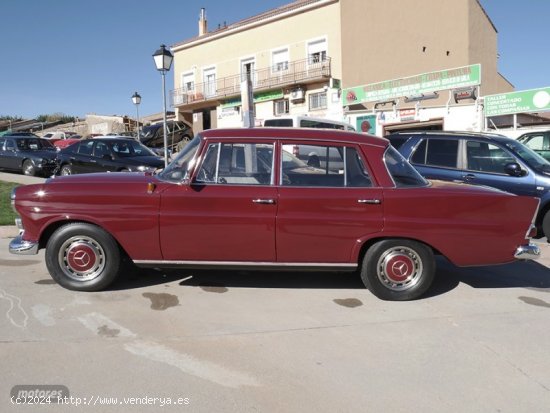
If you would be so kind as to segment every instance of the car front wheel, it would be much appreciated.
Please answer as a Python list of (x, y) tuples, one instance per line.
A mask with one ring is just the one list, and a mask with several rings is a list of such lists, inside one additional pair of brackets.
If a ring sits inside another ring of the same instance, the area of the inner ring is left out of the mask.
[(65, 176), (71, 175), (72, 174), (72, 170), (70, 165), (63, 165), (60, 171), (60, 175)]
[(435, 262), (432, 250), (424, 244), (415, 241), (396, 239), (389, 239), (378, 242), (370, 247), (364, 257), (361, 272), (361, 277), (364, 284), (374, 295), (383, 300), (398, 301), (414, 300), (423, 295), (433, 282), (435, 270)]
[(26, 160), (25, 160), (22, 166), (22, 172), (25, 174), (23, 175), (31, 176), (35, 176), (36, 174), (36, 169), (32, 161), (28, 159)]
[(121, 259), (120, 249), (113, 237), (102, 229), (94, 225), (83, 223), (72, 223), (63, 226), (56, 230), (48, 241), (45, 254), (47, 267), (53, 279), (59, 284), (67, 289), (81, 291), (99, 291), (110, 285), (116, 278), (119, 271)]

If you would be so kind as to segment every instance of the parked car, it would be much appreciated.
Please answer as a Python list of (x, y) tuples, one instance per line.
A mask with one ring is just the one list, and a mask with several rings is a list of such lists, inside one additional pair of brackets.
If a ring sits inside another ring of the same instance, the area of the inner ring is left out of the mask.
[(541, 199), (541, 204), (536, 218), (537, 236), (550, 238), (550, 163), (518, 141), (501, 135), (460, 132), (425, 131), (427, 132), (409, 132), (395, 133), (388, 136), (391, 143), (427, 179), (441, 179), (451, 181), (490, 186), (519, 195), (535, 196)]
[[(169, 153), (173, 153), (178, 152), (192, 139), (193, 135), (192, 125), (185, 121), (167, 121), (167, 137)], [(158, 123), (152, 125), (144, 126), (140, 134), (140, 142), (150, 148), (156, 153), (162, 156), (164, 155), (164, 138), (163, 123)]]
[(60, 140), (69, 139), (73, 137), (77, 133), (73, 132), (57, 131), (52, 131), (54, 132), (49, 132), (43, 135), (42, 138), (48, 140), (53, 144), (58, 141)]
[(548, 161), (550, 161), (550, 130), (545, 130), (543, 131), (535, 131), (524, 134), (517, 138), (517, 140), (540, 155)]
[[(431, 284), (436, 272), (434, 254), (442, 254), (457, 266), (490, 265), (537, 258), (540, 250), (528, 241), (539, 201), (536, 197), (517, 196), (490, 188), (446, 182), (428, 182), (383, 138), (350, 132), (306, 129), (260, 128), (256, 129), (220, 129), (201, 132), (183, 149), (168, 167), (159, 173), (95, 174), (59, 177), (42, 184), (17, 187), (11, 196), (25, 232), (10, 242), (10, 252), (18, 254), (35, 254), (44, 247), (46, 264), (53, 279), (68, 290), (95, 291), (108, 287), (119, 274), (122, 262), (128, 259), (139, 267), (313, 270), (360, 271), (363, 282), (377, 297), (389, 300), (406, 300), (421, 297)], [(311, 167), (283, 152), (283, 147), (290, 144), (336, 148), (345, 164), (341, 172)]]
[(65, 148), (77, 142), (82, 139), (82, 136), (80, 135), (75, 134), (68, 138), (55, 141), (54, 145), (58, 151)]
[(164, 167), (164, 161), (149, 149), (134, 139), (125, 137), (105, 137), (79, 141), (62, 150), (58, 154), (58, 169), (56, 172), (61, 175), (67, 175), (83, 173), (128, 171), (132, 172), (137, 171), (155, 171), (156, 169)]
[(0, 138), (0, 168), (14, 171), (18, 171), (31, 176), (40, 175), (49, 176), (53, 174), (57, 166), (56, 157), (56, 148), (48, 141), (35, 136), (23, 135), (5, 135)]

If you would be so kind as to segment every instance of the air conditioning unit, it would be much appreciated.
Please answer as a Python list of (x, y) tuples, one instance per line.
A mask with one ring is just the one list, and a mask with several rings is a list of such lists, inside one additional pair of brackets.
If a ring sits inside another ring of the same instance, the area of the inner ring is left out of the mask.
[(298, 101), (303, 101), (305, 98), (305, 91), (301, 88), (295, 88), (297, 89), (293, 89), (290, 94), (290, 97), (293, 102)]

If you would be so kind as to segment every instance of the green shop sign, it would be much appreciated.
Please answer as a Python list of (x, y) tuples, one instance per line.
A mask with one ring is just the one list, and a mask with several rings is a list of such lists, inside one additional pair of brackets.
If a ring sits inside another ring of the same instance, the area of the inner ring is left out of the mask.
[(529, 112), (550, 111), (550, 87), (535, 89), (501, 94), (489, 95), (484, 97), (484, 109), (486, 117)]
[(444, 90), (481, 85), (481, 64), (476, 64), (457, 68), (421, 74), (409, 77), (391, 80), (349, 88), (343, 89), (343, 105), (382, 101), (408, 96), (412, 96)]
[[(254, 94), (254, 103), (258, 103), (271, 100), (279, 99), (283, 98), (284, 95), (282, 90), (278, 90), (274, 91), (260, 92)], [(223, 108), (228, 107), (241, 106), (241, 98), (233, 98), (235, 99), (226, 100), (221, 106)]]

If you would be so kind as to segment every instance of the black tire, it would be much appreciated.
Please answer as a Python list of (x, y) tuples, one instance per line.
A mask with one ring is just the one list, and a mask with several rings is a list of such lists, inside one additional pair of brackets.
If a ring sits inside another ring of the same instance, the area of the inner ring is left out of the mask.
[(70, 165), (66, 164), (61, 167), (59, 174), (62, 176), (66, 176), (71, 175), (73, 174), (72, 169)]
[(366, 287), (377, 297), (383, 300), (396, 301), (416, 300), (425, 293), (433, 282), (435, 271), (435, 262), (432, 250), (424, 244), (415, 241), (398, 239), (389, 239), (378, 242), (370, 247), (364, 257), (361, 272), (361, 278)]
[(542, 221), (542, 230), (543, 234), (542, 235), (547, 238), (547, 241), (550, 242), (550, 210), (546, 212)]
[(36, 174), (36, 169), (33, 163), (30, 159), (28, 159), (24, 161), (22, 165), (22, 171), (24, 175), (31, 176), (35, 176)]
[(104, 289), (114, 281), (118, 275), (121, 262), (121, 253), (118, 245), (111, 235), (97, 226), (85, 223), (72, 223), (63, 226), (56, 230), (50, 238), (47, 244), (45, 256), (48, 270), (53, 279), (59, 284), (65, 288), (78, 291), (98, 291)]

